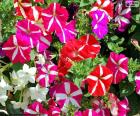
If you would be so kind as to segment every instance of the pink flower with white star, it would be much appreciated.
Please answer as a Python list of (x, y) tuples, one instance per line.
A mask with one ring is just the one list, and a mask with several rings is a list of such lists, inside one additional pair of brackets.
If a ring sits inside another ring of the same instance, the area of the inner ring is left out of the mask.
[(37, 43), (37, 40), (41, 37), (42, 33), (40, 28), (34, 24), (31, 23), (31, 21), (25, 19), (25, 20), (18, 21), (16, 25), (17, 29), (17, 33), (19, 33), (27, 36), (30, 42), (31, 48), (35, 47)]
[(25, 37), (27, 36), (22, 36), (19, 34), (14, 35), (10, 36), (8, 40), (6, 41), (8, 42), (5, 42), (2, 48), (2, 49), (6, 54), (6, 56), (8, 56), (12, 62), (13, 63), (19, 63), (17, 62), (24, 63), (30, 61), (30, 52), (31, 50), (30, 45), (27, 38)]
[(50, 83), (52, 83), (56, 77), (58, 73), (57, 70), (57, 66), (53, 64), (49, 65), (50, 64), (45, 64), (40, 70), (38, 73), (39, 73), (36, 77), (36, 81), (38, 82), (40, 86), (44, 87), (48, 87)]
[(42, 17), (45, 27), (48, 32), (60, 31), (63, 30), (63, 25), (65, 25), (67, 20), (68, 20), (68, 13), (65, 7), (59, 5), (61, 4), (57, 3), (51, 3), (48, 8), (44, 9), (42, 12)]
[(48, 111), (44, 108), (43, 107), (43, 106), (40, 102), (36, 101), (31, 104), (26, 108), (25, 107), (24, 114), (25, 116), (38, 115), (48, 116)]
[(56, 101), (60, 107), (63, 112), (67, 112), (67, 108), (70, 103), (76, 107), (80, 108), (80, 104), (82, 97), (82, 92), (80, 88), (79, 88), (71, 82), (62, 82), (64, 83), (60, 84), (58, 88), (56, 88), (56, 94), (55, 92)]
[(140, 95), (140, 71), (138, 72), (137, 72), (135, 76), (136, 88), (136, 93)]
[(115, 52), (111, 52), (106, 66), (113, 72), (113, 76), (114, 76), (113, 80), (113, 84), (118, 84), (120, 82), (124, 79), (125, 79), (128, 74), (128, 59), (125, 55), (121, 54), (116, 54)]

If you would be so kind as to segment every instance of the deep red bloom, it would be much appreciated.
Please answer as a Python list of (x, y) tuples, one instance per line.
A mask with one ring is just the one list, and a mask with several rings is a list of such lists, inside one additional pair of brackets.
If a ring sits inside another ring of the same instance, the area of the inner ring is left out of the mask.
[(109, 89), (111, 85), (113, 77), (113, 74), (112, 73), (107, 67), (99, 65), (100, 66), (95, 67), (95, 69), (91, 72), (89, 76), (87, 76), (88, 90), (89, 93), (94, 96), (101, 96), (105, 95), (105, 94)]

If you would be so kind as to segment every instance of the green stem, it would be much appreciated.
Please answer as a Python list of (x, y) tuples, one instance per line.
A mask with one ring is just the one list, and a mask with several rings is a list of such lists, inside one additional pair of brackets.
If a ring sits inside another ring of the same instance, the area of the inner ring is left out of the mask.
[(5, 70), (13, 65), (14, 64), (11, 63), (4, 65), (0, 70), (1, 75)]

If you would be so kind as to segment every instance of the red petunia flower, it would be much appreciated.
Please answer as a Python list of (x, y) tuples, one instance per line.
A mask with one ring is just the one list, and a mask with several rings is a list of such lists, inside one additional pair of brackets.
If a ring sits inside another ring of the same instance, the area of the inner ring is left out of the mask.
[(21, 16), (23, 16), (25, 19), (27, 17), (27, 13), (31, 7), (32, 6), (32, 2), (31, 4), (30, 0), (14, 0), (14, 7), (16, 10), (16, 15)]
[(29, 43), (26, 37), (27, 36), (22, 36), (18, 34), (16, 35), (9, 36), (11, 37), (6, 41), (8, 42), (5, 42), (2, 48), (6, 54), (10, 59), (12, 62), (13, 63), (19, 63), (17, 62), (23, 63), (28, 62), (30, 59), (30, 54), (31, 48)]
[(105, 95), (105, 94), (109, 89), (111, 85), (113, 77), (113, 74), (112, 73), (107, 67), (99, 65), (100, 66), (98, 66), (91, 72), (89, 76), (87, 76), (88, 91), (91, 95), (96, 96), (101, 96)]
[(113, 72), (113, 76), (114, 76), (113, 80), (113, 84), (117, 84), (124, 79), (125, 79), (128, 74), (128, 59), (125, 55), (121, 54), (116, 54), (115, 52), (111, 52), (106, 66)]

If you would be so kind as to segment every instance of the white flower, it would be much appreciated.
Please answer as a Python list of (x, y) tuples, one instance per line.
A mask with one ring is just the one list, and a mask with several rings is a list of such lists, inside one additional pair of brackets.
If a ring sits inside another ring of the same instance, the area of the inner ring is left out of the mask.
[(40, 101), (45, 101), (46, 99), (46, 95), (48, 92), (48, 88), (44, 88), (39, 86), (39, 84), (37, 84), (36, 87), (31, 87), (29, 88), (30, 92), (30, 95), (32, 100), (36, 100), (42, 102)]
[(4, 107), (5, 105), (5, 103), (8, 98), (7, 94), (7, 90), (12, 90), (12, 87), (7, 83), (6, 82), (3, 78), (4, 77), (1, 77), (0, 84), (0, 102)]

